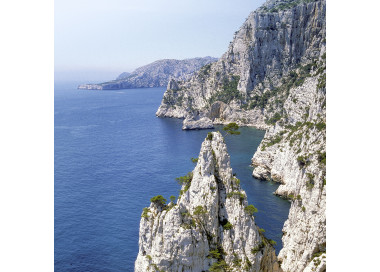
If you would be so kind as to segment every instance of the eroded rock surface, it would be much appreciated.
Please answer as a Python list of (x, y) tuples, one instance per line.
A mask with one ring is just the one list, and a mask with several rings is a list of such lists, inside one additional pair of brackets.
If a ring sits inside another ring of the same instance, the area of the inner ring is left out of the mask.
[[(203, 142), (196, 167), (188, 177), (192, 177), (188, 181), (183, 183), (181, 194), (176, 203), (171, 202), (167, 205), (160, 203), (151, 203), (150, 207), (144, 209), (140, 224), (139, 251), (135, 266), (135, 271), (198, 271), (237, 271), (282, 271), (279, 267), (273, 248), (270, 243), (259, 231), (252, 213), (248, 211), (245, 191), (241, 189), (239, 180), (233, 176), (228, 153), (222, 135), (218, 132), (212, 132)], [(223, 270), (213, 270), (217, 267)]]

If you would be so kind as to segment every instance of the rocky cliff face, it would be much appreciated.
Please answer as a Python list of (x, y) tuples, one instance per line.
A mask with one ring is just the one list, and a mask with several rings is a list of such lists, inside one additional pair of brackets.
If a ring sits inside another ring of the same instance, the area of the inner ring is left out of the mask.
[(186, 80), (190, 78), (194, 72), (198, 70), (203, 66), (216, 61), (218, 58), (208, 57), (196, 58), (181, 60), (167, 59), (163, 60), (159, 60), (150, 64), (137, 68), (134, 72), (130, 73), (125, 72), (119, 75), (116, 80), (98, 84), (85, 84), (78, 86), (78, 89), (109, 90), (114, 89), (144, 88), (151, 87), (160, 87), (167, 86), (170, 78), (175, 78), (178, 80)]
[(273, 248), (270, 243), (260, 232), (255, 223), (253, 206), (248, 206), (245, 192), (240, 188), (239, 181), (232, 173), (230, 165), (230, 160), (224, 140), (219, 132), (213, 132), (208, 135), (202, 145), (197, 164), (193, 171), (181, 179), (182, 185), (181, 193), (177, 202), (166, 205), (159, 197), (153, 198), (150, 207), (144, 209), (140, 224), (139, 251), (135, 266), (135, 271), (236, 271), (282, 271), (279, 267)]
[(302, 271), (307, 266), (314, 267), (316, 255), (326, 251), (326, 218), (325, 214), (326, 204), (326, 150), (325, 99), (324, 88), (318, 88), (320, 77), (310, 77), (301, 86), (291, 89), (289, 97), (285, 102), (284, 109), (288, 119), (283, 118), (267, 131), (263, 140), (253, 157), (252, 162), (255, 167), (252, 175), (261, 179), (270, 179), (280, 182), (280, 186), (275, 193), (292, 201), (288, 219), (283, 226), (283, 247), (278, 256), (282, 263), (281, 267), (286, 271)]
[[(165, 94), (156, 115), (162, 117), (191, 118), (208, 117), (215, 123), (224, 123), (235, 121), (242, 125), (251, 125), (265, 129), (272, 125), (267, 123), (273, 115), (282, 108), (282, 102), (287, 98), (287, 92), (278, 89), (287, 81), (299, 85), (307, 73), (301, 75), (295, 71), (319, 58), (325, 45), (325, 1), (291, 1), (291, 3), (298, 2), (294, 6), (287, 1), (269, 1), (262, 7), (251, 13), (243, 25), (236, 33), (226, 53), (216, 62), (205, 66), (188, 81), (178, 83), (174, 89), (169, 86)], [(275, 6), (283, 8), (276, 11)], [(285, 2), (290, 6), (281, 6)], [(268, 103), (272, 99), (275, 103)]]
[(204, 67), (189, 80), (184, 82), (173, 81), (169, 84), (156, 116), (183, 118), (187, 120), (201, 120), (204, 124), (208, 119), (215, 124), (236, 122), (240, 125), (250, 125), (267, 131), (262, 143), (253, 157), (252, 163), (255, 167), (253, 174), (256, 178), (279, 181), (281, 185), (275, 193), (292, 201), (288, 219), (283, 228), (283, 248), (278, 255), (283, 271), (326, 271), (326, 220), (325, 216), (326, 198), (326, 29), (326, 4), (324, 0), (269, 0), (259, 9), (251, 13), (244, 24), (236, 33), (227, 51), (220, 60)]

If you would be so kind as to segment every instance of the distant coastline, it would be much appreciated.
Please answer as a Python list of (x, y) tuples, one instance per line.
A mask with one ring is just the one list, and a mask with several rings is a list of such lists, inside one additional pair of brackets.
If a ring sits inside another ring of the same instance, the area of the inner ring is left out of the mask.
[(85, 90), (111, 90), (124, 89), (139, 88), (162, 87), (166, 87), (170, 79), (174, 78), (181, 81), (190, 79), (196, 71), (206, 65), (217, 61), (217, 58), (207, 56), (203, 58), (194, 58), (181, 60), (169, 59), (159, 60), (144, 66), (138, 68), (131, 73), (123, 72), (114, 80), (96, 84), (90, 83), (78, 85), (78, 89)]

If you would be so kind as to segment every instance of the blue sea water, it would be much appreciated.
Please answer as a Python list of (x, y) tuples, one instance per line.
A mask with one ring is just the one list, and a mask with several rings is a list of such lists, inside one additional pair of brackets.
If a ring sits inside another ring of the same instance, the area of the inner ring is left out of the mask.
[[(178, 195), (180, 188), (174, 179), (192, 170), (194, 165), (189, 158), (198, 156), (201, 145), (209, 130), (191, 131), (181, 131), (182, 120), (156, 118), (155, 114), (165, 89), (160, 88), (135, 89), (111, 91), (98, 91), (76, 90), (77, 82), (56, 82), (55, 87), (55, 202), (55, 271), (133, 271), (135, 258), (138, 252), (139, 223), (142, 209), (150, 204), (150, 197), (160, 194), (169, 199), (170, 195)], [(225, 140), (231, 157), (231, 165), (248, 197), (248, 201), (259, 209), (256, 218), (257, 225), (266, 230), (265, 235), (277, 242), (276, 251), (282, 248), (281, 237), (283, 224), (287, 217), (290, 206), (289, 202), (273, 195), (278, 185), (274, 183), (259, 181), (251, 177), (252, 169), (249, 165), (251, 158), (263, 137), (265, 132), (252, 128), (241, 128), (241, 136), (230, 136)]]

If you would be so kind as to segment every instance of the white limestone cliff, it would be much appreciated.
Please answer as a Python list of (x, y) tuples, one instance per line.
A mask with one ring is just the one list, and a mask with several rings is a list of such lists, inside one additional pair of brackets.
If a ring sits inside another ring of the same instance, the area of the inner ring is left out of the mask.
[[(265, 95), (265, 99), (273, 95), (270, 91), (284, 84), (281, 82), (291, 75), (291, 72), (301, 65), (305, 65), (321, 55), (321, 51), (326, 42), (325, 9), (325, 0), (278, 1), (270, 0), (259, 9), (250, 13), (243, 25), (236, 33), (227, 51), (217, 62), (206, 65), (196, 73), (190, 80), (178, 82), (178, 86), (175, 90), (168, 87), (156, 115), (162, 117), (186, 118), (189, 114), (194, 117), (209, 117), (216, 124), (232, 122), (236, 122), (240, 125), (249, 125), (266, 130), (271, 126), (264, 121), (271, 118), (274, 113), (273, 109), (264, 105), (258, 108), (257, 101), (261, 97)], [(283, 1), (292, 7), (274, 11), (272, 6), (281, 4)]]
[[(262, 142), (253, 157), (252, 163), (255, 167), (252, 175), (258, 178), (277, 181), (281, 183), (275, 193), (291, 200), (291, 206), (288, 218), (283, 227), (283, 248), (277, 257), (282, 262), (281, 266), (284, 271), (315, 271), (305, 269), (306, 266), (316, 268), (315, 254), (322, 253), (326, 251), (326, 151), (325, 109), (324, 105), (326, 97), (322, 89), (318, 88), (318, 77), (312, 77), (305, 80), (303, 85), (290, 90), (290, 94), (284, 105), (285, 112), (290, 118), (282, 123), (278, 122), (275, 126), (268, 130)], [(292, 102), (297, 99), (297, 103)]]
[(217, 62), (205, 66), (188, 81), (180, 82), (172, 82), (165, 93), (156, 115), (160, 117), (172, 117), (193, 120), (208, 118), (215, 124), (225, 124), (231, 122), (267, 130), (265, 136), (252, 160), (254, 167), (253, 176), (266, 180), (275, 180), (281, 184), (275, 193), (292, 201), (288, 218), (283, 227), (283, 247), (278, 256), (283, 270), (289, 272), (314, 271), (326, 271), (326, 245), (326, 88), (326, 0), (268, 0), (263, 6), (250, 14), (243, 25), (236, 33), (227, 51)]
[(213, 132), (208, 135), (202, 145), (197, 164), (195, 168), (183, 184), (180, 196), (176, 203), (171, 202), (167, 205), (153, 200), (149, 208), (145, 208), (140, 223), (139, 251), (135, 265), (135, 271), (198, 271), (238, 271), (281, 271), (275, 255), (274, 250), (270, 243), (259, 231), (252, 212), (248, 210), (245, 192), (240, 187), (239, 180), (233, 176), (228, 153), (222, 135), (218, 132)]

